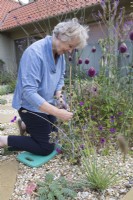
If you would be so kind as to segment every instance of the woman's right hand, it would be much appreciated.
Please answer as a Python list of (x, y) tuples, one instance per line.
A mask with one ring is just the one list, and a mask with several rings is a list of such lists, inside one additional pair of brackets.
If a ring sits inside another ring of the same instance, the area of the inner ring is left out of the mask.
[(73, 113), (71, 112), (66, 111), (68, 110), (63, 109), (59, 109), (56, 115), (56, 117), (62, 120), (63, 121), (68, 121), (72, 119), (73, 115)]

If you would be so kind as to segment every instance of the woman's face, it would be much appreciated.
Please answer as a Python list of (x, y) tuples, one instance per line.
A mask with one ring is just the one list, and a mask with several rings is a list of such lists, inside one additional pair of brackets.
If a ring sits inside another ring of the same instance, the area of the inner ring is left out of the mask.
[(54, 45), (53, 43), (53, 48), (54, 52), (55, 52), (59, 55), (61, 55), (70, 52), (68, 53), (72, 53), (72, 51), (79, 45), (79, 41), (76, 37), (75, 39), (68, 41), (64, 41), (66, 42), (59, 40), (61, 39), (55, 39), (55, 41), (53, 41)]

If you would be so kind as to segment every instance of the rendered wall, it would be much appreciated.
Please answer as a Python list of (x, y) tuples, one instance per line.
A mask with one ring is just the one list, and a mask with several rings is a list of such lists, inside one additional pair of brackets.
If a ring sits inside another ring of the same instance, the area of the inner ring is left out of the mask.
[(9, 72), (13, 72), (13, 73), (15, 72), (17, 68), (16, 63), (16, 55), (15, 51), (14, 42), (12, 39), (5, 35), (1, 34), (0, 35), (0, 58), (3, 62), (4, 60), (5, 65), (4, 63), (4, 70)]

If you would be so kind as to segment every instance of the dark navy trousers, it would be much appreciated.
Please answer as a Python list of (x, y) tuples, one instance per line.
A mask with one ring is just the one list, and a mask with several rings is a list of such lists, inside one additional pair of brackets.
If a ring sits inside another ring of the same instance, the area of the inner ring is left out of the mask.
[[(27, 109), (22, 108), (18, 111), (22, 120), (25, 124), (26, 126), (26, 130), (29, 134), (29, 136), (18, 136), (12, 135), (8, 136), (8, 142), (9, 150), (18, 151), (26, 151), (30, 152), (34, 154), (41, 155), (47, 155), (51, 153), (54, 149), (55, 144), (53, 142), (52, 144), (50, 143), (49, 142), (50, 137), (49, 136), (50, 132), (54, 131), (58, 131), (57, 130), (50, 122), (55, 123), (56, 119), (54, 116), (36, 112), (28, 113), (30, 112), (22, 112), (22, 111)], [(40, 116), (33, 115), (36, 114)], [(44, 119), (40, 118), (43, 117)]]

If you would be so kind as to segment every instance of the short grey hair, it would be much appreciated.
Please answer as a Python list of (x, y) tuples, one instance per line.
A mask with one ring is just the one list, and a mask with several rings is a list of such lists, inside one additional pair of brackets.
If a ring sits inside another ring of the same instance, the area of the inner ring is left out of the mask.
[(82, 25), (78, 22), (77, 18), (73, 18), (72, 20), (69, 20), (65, 22), (61, 22), (55, 26), (53, 32), (53, 36), (55, 36), (55, 37), (60, 39), (60, 40), (65, 42), (68, 41), (73, 40), (71, 39), (78, 38), (79, 40), (79, 45), (75, 48), (80, 49), (84, 48), (87, 44), (88, 39), (89, 37), (88, 33), (89, 31), (89, 27), (84, 25)]

